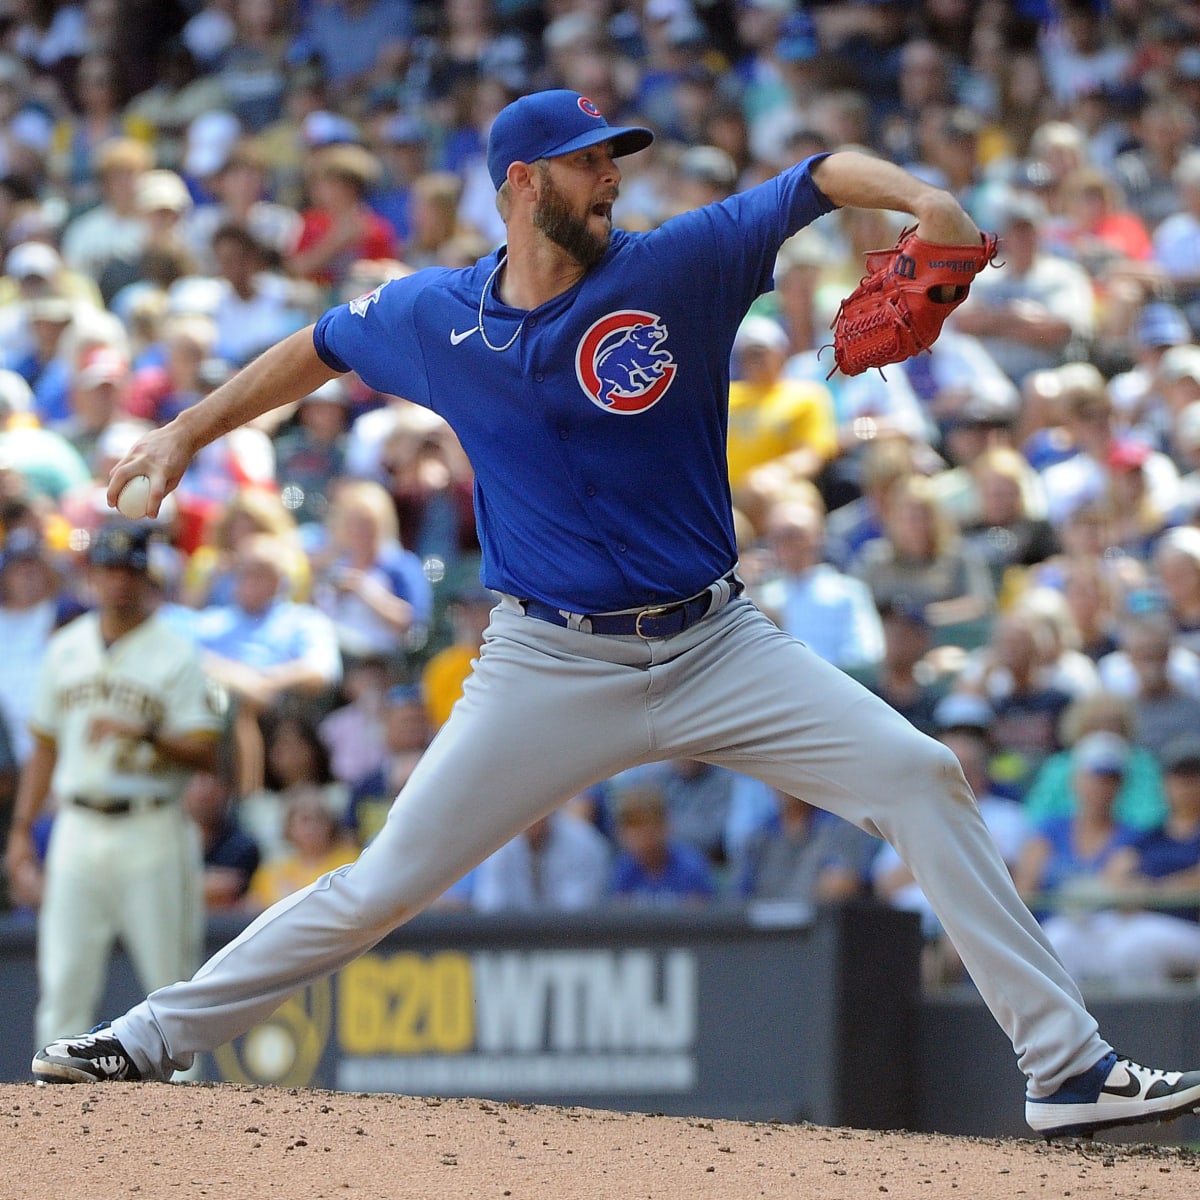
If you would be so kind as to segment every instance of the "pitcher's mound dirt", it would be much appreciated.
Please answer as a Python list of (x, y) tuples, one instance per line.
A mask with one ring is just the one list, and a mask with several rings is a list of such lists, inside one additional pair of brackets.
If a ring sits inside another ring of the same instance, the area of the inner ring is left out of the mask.
[(1189, 1150), (1138, 1144), (1047, 1145), (1035, 1140), (998, 1140), (666, 1117), (477, 1100), (451, 1100), (198, 1084), (128, 1084), (48, 1086), (0, 1085), (0, 1196), (7, 1200), (100, 1200), (211, 1197), (217, 1200), (366, 1200), (492, 1198), (523, 1200), (688, 1200), (778, 1197), (793, 1200), (943, 1200), (1082, 1197), (1194, 1200), (1200, 1190), (1200, 1156)]

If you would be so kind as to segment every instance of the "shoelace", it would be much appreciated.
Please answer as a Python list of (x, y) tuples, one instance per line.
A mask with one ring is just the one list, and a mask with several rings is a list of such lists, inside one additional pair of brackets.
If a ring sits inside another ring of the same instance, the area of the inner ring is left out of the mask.
[(1117, 1063), (1124, 1066), (1129, 1074), (1136, 1078), (1145, 1079), (1148, 1084), (1159, 1078), (1166, 1079), (1169, 1073), (1164, 1069), (1146, 1067), (1124, 1057), (1118, 1057)]

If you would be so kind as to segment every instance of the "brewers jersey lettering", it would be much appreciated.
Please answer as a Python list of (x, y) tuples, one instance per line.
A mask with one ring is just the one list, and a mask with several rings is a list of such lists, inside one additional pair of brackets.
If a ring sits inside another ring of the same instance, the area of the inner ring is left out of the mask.
[(108, 648), (103, 644), (97, 613), (88, 613), (61, 629), (50, 642), (39, 679), (30, 725), (35, 735), (55, 742), (58, 753), (51, 791), (60, 799), (74, 795), (158, 796), (176, 800), (186, 782), (187, 769), (160, 756), (149, 743), (113, 738), (90, 744), (86, 733), (91, 720), (100, 714), (134, 724), (154, 723), (167, 732), (219, 731), (221, 723), (219, 695), (206, 681), (191, 643), (153, 616)]

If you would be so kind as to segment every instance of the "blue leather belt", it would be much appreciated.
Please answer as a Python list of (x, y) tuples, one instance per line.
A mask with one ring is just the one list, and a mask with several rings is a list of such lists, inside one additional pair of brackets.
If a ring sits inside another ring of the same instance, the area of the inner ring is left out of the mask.
[(636, 636), (647, 639), (671, 636), (682, 632), (714, 611), (714, 602), (722, 591), (721, 584), (728, 584), (728, 601), (742, 595), (745, 586), (733, 571), (720, 581), (694, 596), (675, 603), (648, 607), (630, 612), (580, 614), (562, 610), (534, 599), (520, 601), (526, 615), (563, 627), (608, 636)]

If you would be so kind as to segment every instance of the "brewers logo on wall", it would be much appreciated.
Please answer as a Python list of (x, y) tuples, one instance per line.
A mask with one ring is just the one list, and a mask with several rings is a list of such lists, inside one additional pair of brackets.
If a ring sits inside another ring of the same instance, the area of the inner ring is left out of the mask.
[(581, 949), (368, 952), (328, 979), (293, 997), (259, 1025), (214, 1054), (218, 1077), (233, 1083), (296, 1087), (315, 1085), (346, 1091), (377, 1091), (440, 1095), (520, 1094), (535, 1095), (601, 1095), (625, 1092), (682, 1093), (696, 1088), (699, 999), (697, 956), (689, 949), (597, 948)]
[(664, 345), (668, 339), (668, 330), (658, 315), (638, 310), (624, 310), (607, 314), (592, 324), (578, 344), (575, 362), (578, 382), (594, 404), (608, 412), (627, 415), (645, 412), (663, 397), (671, 385), (678, 369), (672, 354)]
[(331, 981), (324, 980), (310, 986), (287, 1001), (267, 1019), (236, 1040), (217, 1049), (213, 1055), (221, 1077), (230, 1082), (241, 1084), (260, 1084), (295, 1087), (309, 1086), (313, 1081), (332, 1031), (333, 1010)]

